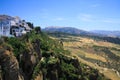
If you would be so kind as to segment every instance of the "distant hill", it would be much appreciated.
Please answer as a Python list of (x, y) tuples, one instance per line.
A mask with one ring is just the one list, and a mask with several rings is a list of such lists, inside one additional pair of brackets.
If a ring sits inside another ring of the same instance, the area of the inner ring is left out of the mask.
[(116, 32), (117, 34), (116, 30), (113, 34), (111, 31), (111, 35), (109, 30), (108, 33), (106, 32), (107, 33), (103, 32), (103, 34), (101, 30), (101, 32), (97, 32), (89, 31), (90, 32), (82, 30), (81, 30), (71, 27), (48, 27), (42, 30), (48, 33), (48, 35), (50, 35), (60, 37), (61, 35), (64, 36), (70, 35), (79, 36), (87, 37), (97, 40), (101, 40), (113, 43), (118, 44), (120, 44), (120, 39), (119, 35), (115, 34)]
[(75, 28), (71, 27), (63, 27), (53, 26), (49, 26), (51, 27), (47, 27), (43, 29), (43, 31), (52, 33), (55, 32), (59, 32), (71, 34), (78, 35), (92, 36), (106, 37), (120, 37), (120, 31), (111, 31), (99, 30), (87, 31)]
[(76, 28), (70, 27), (57, 27), (53, 26), (51, 27), (47, 27), (44, 29), (43, 30), (43, 31), (48, 32), (60, 32), (65, 33), (72, 34), (81, 35), (79, 34), (84, 35), (88, 35), (93, 34), (87, 31), (81, 30)]
[(105, 35), (111, 37), (120, 37), (120, 31), (111, 31), (99, 30), (90, 31), (92, 32), (92, 33), (101, 35)]

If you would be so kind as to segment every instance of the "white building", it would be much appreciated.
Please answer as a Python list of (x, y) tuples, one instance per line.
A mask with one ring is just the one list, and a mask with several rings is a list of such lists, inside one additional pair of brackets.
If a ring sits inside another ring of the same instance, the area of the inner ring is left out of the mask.
[(3, 36), (10, 36), (10, 21), (6, 20), (4, 21), (0, 21), (0, 35)]
[(14, 17), (16, 18), (8, 19), (7, 18), (2, 20), (1, 18), (0, 21), (0, 36), (22, 36), (23, 34), (27, 34), (26, 33), (31, 31), (32, 30), (25, 21), (26, 20), (22, 20), (18, 17)]
[(24, 27), (20, 26), (11, 26), (10, 33), (11, 35), (18, 36), (22, 36), (23, 35), (23, 31), (26, 32)]

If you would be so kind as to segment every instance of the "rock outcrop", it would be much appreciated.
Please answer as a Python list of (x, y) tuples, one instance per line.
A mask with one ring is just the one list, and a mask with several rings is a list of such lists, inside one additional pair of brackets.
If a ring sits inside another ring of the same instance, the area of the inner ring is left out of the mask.
[(35, 78), (35, 80), (43, 80), (43, 76), (41, 70), (39, 73)]
[(2, 74), (1, 65), (0, 68), (0, 80), (2, 80)]
[(0, 62), (2, 73), (3, 77), (2, 75), (3, 80), (24, 80), (23, 76), (21, 75), (22, 73), (20, 71), (19, 64), (16, 58), (17, 57), (12, 56), (14, 55), (10, 52), (11, 51), (5, 50), (2, 48), (0, 48)]
[(28, 53), (24, 53), (24, 55), (20, 58), (22, 59), (21, 62), (21, 66), (25, 76), (25, 80), (30, 80), (32, 77), (32, 73), (33, 75), (34, 68), (37, 64), (37, 57), (33, 54)]
[[(35, 67), (40, 60), (42, 56), (41, 54), (40, 47), (40, 40), (37, 39), (32, 43), (31, 48), (29, 45), (30, 50), (29, 48), (28, 52), (22, 53), (20, 58), (21, 62), (21, 66), (25, 76), (25, 80), (30, 80), (32, 77), (33, 72)], [(31, 44), (30, 42), (29, 44)]]

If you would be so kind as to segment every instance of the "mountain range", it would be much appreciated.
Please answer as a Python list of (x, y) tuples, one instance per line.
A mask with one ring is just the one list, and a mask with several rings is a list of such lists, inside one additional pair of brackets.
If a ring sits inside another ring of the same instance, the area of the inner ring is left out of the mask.
[(46, 32), (52, 32), (50, 33), (55, 32), (59, 32), (71, 34), (82, 35), (88, 35), (97, 36), (101, 36), (114, 37), (120, 37), (120, 31), (109, 31), (101, 30), (97, 30), (87, 31), (79, 29), (72, 27), (63, 27), (53, 26), (49, 26), (51, 27), (47, 27), (42, 30)]
[(111, 31), (99, 30), (94, 30), (90, 32), (98, 34), (103, 35), (104, 35), (112, 37), (120, 37), (120, 31)]
[(59, 32), (71, 34), (76, 34), (77, 35), (82, 34), (86, 34), (86, 35), (90, 34), (90, 32), (79, 29), (72, 27), (63, 27), (53, 26), (49, 26), (51, 27), (47, 27), (42, 30), (44, 31), (53, 33), (51, 32)]

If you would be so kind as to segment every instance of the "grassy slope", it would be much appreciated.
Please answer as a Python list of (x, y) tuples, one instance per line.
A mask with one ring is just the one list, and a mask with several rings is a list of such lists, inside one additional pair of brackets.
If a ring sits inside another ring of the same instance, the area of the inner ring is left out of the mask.
[[(108, 62), (108, 59), (105, 57), (108, 57), (104, 51), (100, 50), (99, 49), (102, 48), (106, 48), (110, 50), (111, 52), (117, 56), (120, 56), (119, 49), (120, 49), (120, 45), (115, 44), (107, 42), (100, 41), (96, 41), (92, 39), (83, 37), (73, 36), (68, 36), (66, 37), (62, 37), (56, 38), (56, 39), (59, 39), (63, 41), (64, 47), (66, 49), (71, 51), (72, 53), (72, 55), (77, 56), (80, 61), (84, 63), (88, 64), (88, 65), (98, 69), (98, 70), (106, 76), (112, 79), (113, 80), (118, 80), (120, 79), (115, 72), (115, 71), (112, 70), (102, 66), (102, 67), (96, 63), (94, 62), (90, 62), (89, 59), (100, 61), (106, 63)], [(53, 38), (54, 37), (50, 37), (52, 38), (55, 39), (55, 38), (55, 37)], [(96, 47), (98, 48), (97, 50)]]

